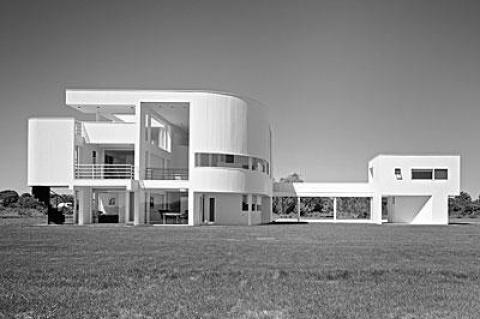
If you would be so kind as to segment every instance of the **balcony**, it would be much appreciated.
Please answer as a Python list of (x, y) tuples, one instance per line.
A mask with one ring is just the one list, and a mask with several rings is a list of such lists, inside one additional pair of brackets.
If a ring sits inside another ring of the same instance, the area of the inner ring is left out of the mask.
[(134, 166), (129, 164), (76, 164), (75, 167), (75, 175), (74, 175), (76, 179), (134, 179)]
[(148, 180), (188, 180), (189, 177), (187, 168), (165, 168), (167, 169), (159, 168), (146, 168), (145, 173), (145, 179)]

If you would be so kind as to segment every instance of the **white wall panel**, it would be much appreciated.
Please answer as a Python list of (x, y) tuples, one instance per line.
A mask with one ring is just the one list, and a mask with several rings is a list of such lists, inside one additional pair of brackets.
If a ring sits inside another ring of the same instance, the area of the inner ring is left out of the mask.
[(28, 173), (27, 178), (29, 186), (71, 186), (73, 178), (74, 135), (74, 118), (59, 118), (57, 119), (30, 119), (28, 123)]

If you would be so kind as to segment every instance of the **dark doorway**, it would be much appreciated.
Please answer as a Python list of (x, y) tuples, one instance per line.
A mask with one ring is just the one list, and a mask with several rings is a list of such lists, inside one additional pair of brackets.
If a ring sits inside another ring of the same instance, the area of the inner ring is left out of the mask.
[(214, 221), (215, 223), (215, 199), (214, 197), (210, 197), (209, 200), (209, 222), (213, 223)]

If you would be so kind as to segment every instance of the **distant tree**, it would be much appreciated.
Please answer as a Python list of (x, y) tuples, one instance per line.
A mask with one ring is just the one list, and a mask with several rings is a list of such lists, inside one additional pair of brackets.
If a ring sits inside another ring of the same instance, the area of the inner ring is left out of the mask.
[(17, 207), (27, 209), (34, 209), (41, 210), (45, 209), (45, 205), (28, 193), (23, 193), (19, 198), (16, 204)]
[(472, 201), (472, 197), (466, 192), (462, 191), (461, 190), (460, 195), (457, 196), (458, 199), (467, 203)]
[(13, 204), (17, 202), (19, 198), (19, 196), (17, 192), (12, 190), (5, 190), (0, 192), (0, 205), (2, 205), (6, 207)]
[(466, 192), (461, 191), (459, 195), (454, 197), (450, 198), (448, 203), (449, 207), (449, 215), (452, 216), (462, 217), (465, 216), (471, 217), (475, 217), (480, 215), (480, 198), (472, 201), (472, 197)]
[(289, 175), (285, 177), (280, 178), (280, 183), (300, 183), (305, 182), (301, 178), (300, 174), (294, 172)]

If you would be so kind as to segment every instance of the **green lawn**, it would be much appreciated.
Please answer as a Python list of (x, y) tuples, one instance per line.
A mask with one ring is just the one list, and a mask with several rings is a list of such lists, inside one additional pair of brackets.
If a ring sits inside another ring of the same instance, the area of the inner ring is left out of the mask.
[(3, 223), (0, 227), (0, 317), (35, 318), (101, 317), (110, 318), (383, 318), (478, 318), (480, 311), (480, 225), (423, 226), (302, 224), (298, 225), (273, 225), (252, 227), (128, 227), (30, 226), (24, 223)]

